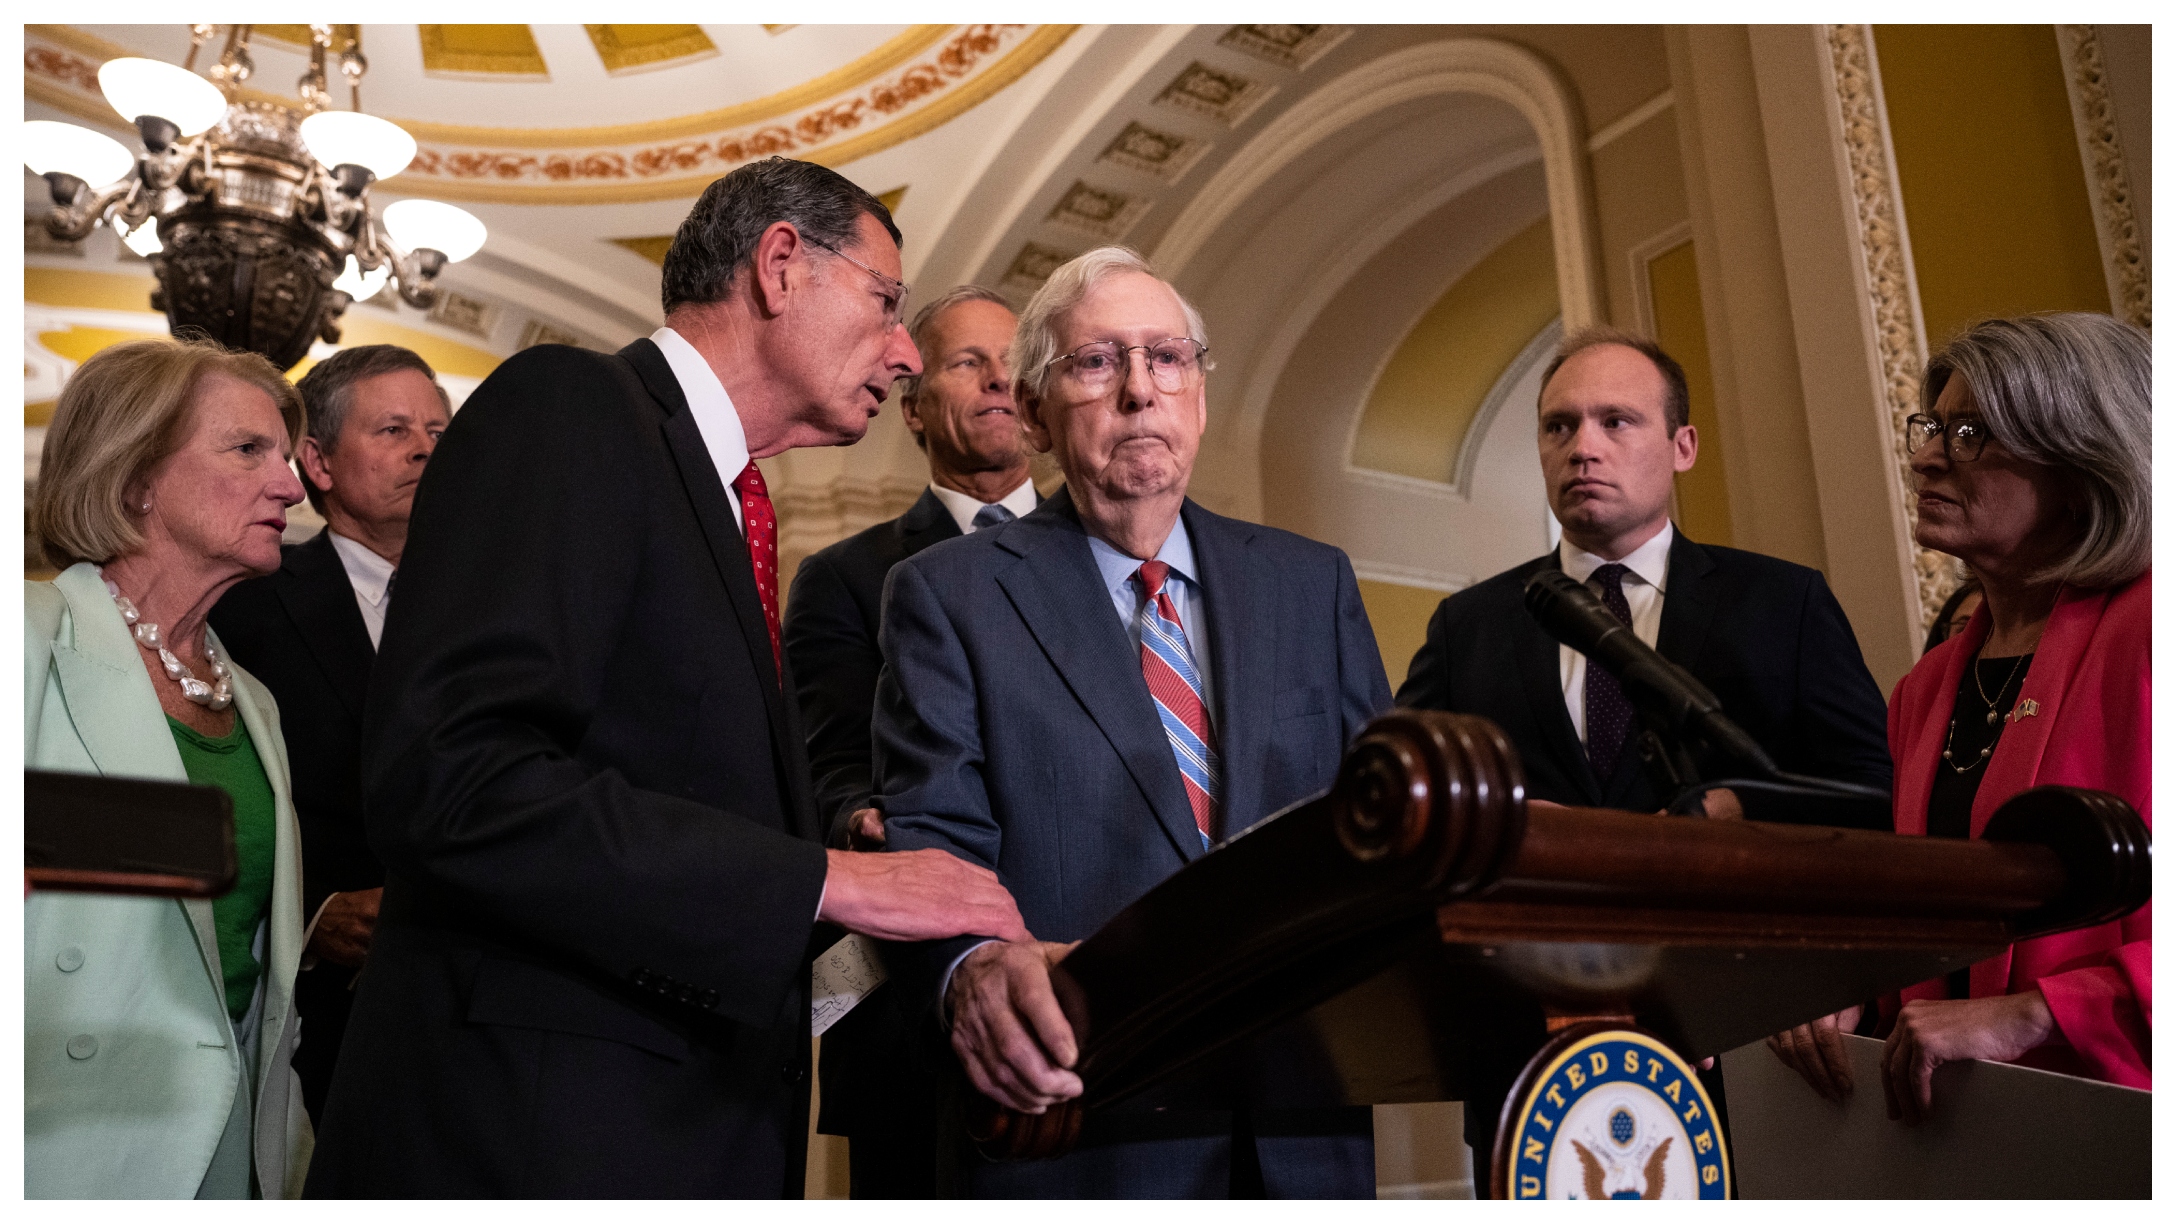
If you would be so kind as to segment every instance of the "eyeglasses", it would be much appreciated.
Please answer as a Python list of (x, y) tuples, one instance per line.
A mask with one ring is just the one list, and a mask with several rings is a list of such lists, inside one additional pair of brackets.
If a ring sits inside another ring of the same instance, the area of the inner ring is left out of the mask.
[(1200, 376), (1205, 366), (1206, 346), (1189, 337), (1177, 337), (1149, 345), (1126, 346), (1110, 341), (1094, 342), (1052, 359), (1045, 368), (1067, 362), (1064, 377), (1080, 390), (1090, 394), (1104, 394), (1123, 381), (1130, 369), (1132, 352), (1142, 351), (1154, 386), (1167, 393), (1188, 389)]
[(846, 254), (831, 244), (804, 233), (804, 239), (863, 270), (878, 281), (885, 289), (885, 325), (887, 329), (898, 324), (904, 316), (904, 309), (910, 290), (907, 283), (893, 278)]
[(1980, 458), (1992, 434), (1982, 419), (1969, 416), (1954, 417), (1946, 423), (1924, 414), (1914, 414), (1906, 418), (1904, 432), (1909, 454), (1915, 454), (1938, 436), (1944, 438), (1944, 454), (1951, 462), (1972, 462)]

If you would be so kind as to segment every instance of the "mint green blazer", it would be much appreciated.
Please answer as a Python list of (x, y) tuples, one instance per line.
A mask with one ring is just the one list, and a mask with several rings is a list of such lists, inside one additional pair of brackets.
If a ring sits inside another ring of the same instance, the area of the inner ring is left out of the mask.
[[(227, 1011), (211, 902), (35, 892), (24, 906), (24, 1193), (27, 1198), (191, 1198), (202, 1184), (243, 1082), (240, 1045)], [(138, 649), (94, 566), (77, 563), (50, 583), (25, 583), (25, 768), (186, 782), (186, 772)], [(265, 1197), (299, 1197), (313, 1141), (290, 1060), (300, 1034), (291, 996), (304, 936), (300, 844), (276, 704), (262, 684), (231, 663), (235, 706), (267, 771), (277, 811), (276, 858), (256, 1052), (253, 1158)]]

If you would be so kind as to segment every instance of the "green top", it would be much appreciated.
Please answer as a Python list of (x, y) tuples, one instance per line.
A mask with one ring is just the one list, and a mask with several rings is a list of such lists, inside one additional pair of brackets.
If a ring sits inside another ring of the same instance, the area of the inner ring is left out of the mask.
[(207, 737), (169, 716), (168, 721), (191, 783), (220, 787), (233, 801), (239, 877), (235, 889), (212, 902), (228, 1010), (237, 1022), (247, 1014), (262, 969), (253, 954), (256, 932), (267, 916), (272, 892), (276, 846), (276, 805), (268, 777), (239, 715), (232, 733), (220, 738)]

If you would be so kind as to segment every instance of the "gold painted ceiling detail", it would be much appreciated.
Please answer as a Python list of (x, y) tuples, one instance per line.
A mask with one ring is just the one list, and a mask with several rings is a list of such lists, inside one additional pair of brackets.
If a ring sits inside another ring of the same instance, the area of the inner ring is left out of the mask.
[(609, 240), (612, 244), (632, 252), (654, 264), (661, 267), (667, 252), (674, 238), (672, 234), (650, 236), (613, 238)]
[(774, 121), (695, 139), (560, 152), (423, 145), (409, 169), (388, 186), (443, 198), (536, 202), (583, 202), (671, 198), (696, 194), (715, 177), (749, 161), (780, 154), (837, 166), (931, 129), (1010, 83), (1061, 43), (1076, 27), (965, 26), (927, 55), (861, 89), (828, 98)]
[[(613, 238), (606, 241), (632, 252), (661, 268), (675, 235), (666, 234), (647, 236)], [(908, 190), (907, 184), (879, 194), (875, 197), (889, 210), (896, 211)]]
[[(385, 187), (447, 200), (539, 204), (622, 203), (690, 197), (735, 165), (777, 153), (836, 167), (931, 131), (997, 93), (1040, 63), (1080, 28), (1074, 25), (914, 26), (861, 58), (803, 84), (751, 101), (693, 115), (618, 126), (556, 129), (488, 128), (399, 119), (421, 146), (413, 164)], [(26, 25), (24, 96), (111, 129), (126, 130), (97, 90), (96, 69), (105, 60), (134, 52), (86, 31), (67, 26)], [(442, 44), (453, 30), (515, 31), (534, 48), (528, 26), (440, 26)], [(237, 97), (295, 105), (296, 101), (246, 88)]]
[(424, 71), (431, 77), (549, 80), (549, 72), (530, 26), (506, 24), (440, 25), (418, 25)]
[(609, 74), (620, 75), (673, 66), (686, 61), (718, 55), (717, 47), (698, 24), (676, 25), (587, 24), (583, 27)]

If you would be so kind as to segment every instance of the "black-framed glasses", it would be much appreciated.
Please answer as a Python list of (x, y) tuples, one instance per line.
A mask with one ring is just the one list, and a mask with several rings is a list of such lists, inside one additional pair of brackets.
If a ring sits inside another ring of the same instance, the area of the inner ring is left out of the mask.
[(1972, 462), (1980, 458), (1992, 434), (1982, 419), (1970, 416), (1954, 417), (1946, 423), (1926, 414), (1913, 414), (1906, 419), (1904, 429), (1909, 453), (1914, 454), (1937, 437), (1944, 438), (1944, 453), (1953, 462)]
[(1189, 337), (1176, 337), (1148, 345), (1122, 345), (1112, 341), (1093, 342), (1052, 359), (1045, 368), (1065, 363), (1064, 376), (1081, 390), (1091, 394), (1107, 393), (1126, 378), (1134, 351), (1142, 352), (1154, 386), (1167, 393), (1188, 389), (1205, 369), (1206, 346)]
[(874, 278), (886, 289), (885, 302), (885, 323), (887, 328), (897, 325), (904, 317), (905, 305), (911, 289), (906, 282), (893, 278), (849, 255), (827, 242), (804, 233), (806, 240), (853, 264)]

